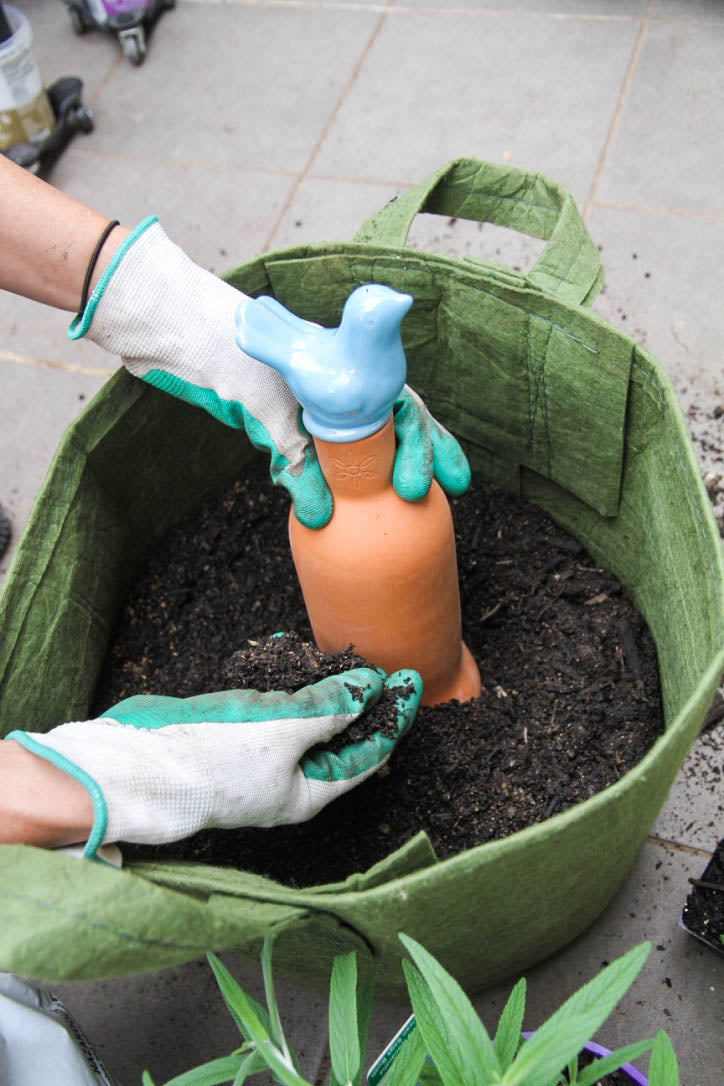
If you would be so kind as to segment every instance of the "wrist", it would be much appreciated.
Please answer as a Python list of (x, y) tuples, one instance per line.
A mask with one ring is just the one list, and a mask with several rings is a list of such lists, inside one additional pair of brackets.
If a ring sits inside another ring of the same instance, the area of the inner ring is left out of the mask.
[(131, 231), (128, 227), (123, 226), (119, 223), (115, 223), (100, 248), (94, 262), (88, 284), (86, 299), (91, 295), (121, 244), (127, 238)]
[(45, 847), (57, 847), (84, 841), (89, 837), (94, 820), (92, 799), (85, 787), (56, 766), (12, 740), (0, 741), (0, 843), (21, 843)]

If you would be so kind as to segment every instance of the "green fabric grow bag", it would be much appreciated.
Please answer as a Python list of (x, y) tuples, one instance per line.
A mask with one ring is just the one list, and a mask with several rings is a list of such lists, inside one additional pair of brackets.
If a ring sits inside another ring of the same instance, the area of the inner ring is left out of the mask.
[[(366, 222), (355, 242), (308, 246), (262, 256), (230, 272), (229, 281), (250, 294), (271, 293), (301, 316), (334, 326), (348, 292), (368, 280), (386, 283), (415, 297), (403, 329), (410, 379), (436, 416), (462, 439), (475, 470), (541, 505), (629, 587), (657, 642), (667, 730), (638, 766), (609, 788), (579, 806), (516, 834), (439, 863), (422, 833), (370, 870), (339, 884), (294, 891), (248, 873), (188, 863), (144, 863), (119, 870), (28, 847), (0, 847), (0, 969), (52, 980), (104, 977), (156, 969), (194, 958), (208, 949), (236, 948), (255, 955), (265, 934), (277, 930), (276, 965), (303, 980), (326, 980), (333, 955), (352, 948), (378, 957), (384, 990), (403, 991), (396, 933), (403, 930), (420, 941), (472, 990), (526, 969), (572, 939), (600, 914), (628, 873), (705, 715), (724, 667), (724, 573), (720, 541), (679, 407), (663, 371), (646, 351), (587, 309), (602, 281), (599, 257), (569, 194), (538, 174), (467, 160), (456, 160)], [(86, 717), (116, 614), (146, 548), (202, 498), (222, 492), (256, 455), (242, 435), (119, 371), (66, 432), (19, 546), (0, 601), (0, 720), (4, 729), (46, 730), (61, 721)], [(527, 276), (477, 260), (460, 261), (404, 248), (409, 225), (419, 210), (499, 223), (547, 240), (544, 253)]]

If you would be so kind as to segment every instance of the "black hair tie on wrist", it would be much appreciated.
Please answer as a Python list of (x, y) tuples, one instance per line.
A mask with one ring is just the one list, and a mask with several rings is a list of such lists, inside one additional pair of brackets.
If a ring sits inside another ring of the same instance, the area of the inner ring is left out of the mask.
[(106, 241), (113, 229), (120, 224), (119, 220), (114, 220), (109, 222), (101, 234), (99, 239), (91, 256), (86, 272), (82, 290), (79, 312), (79, 317), (83, 314), (87, 303), (90, 284), (93, 272), (101, 251)]

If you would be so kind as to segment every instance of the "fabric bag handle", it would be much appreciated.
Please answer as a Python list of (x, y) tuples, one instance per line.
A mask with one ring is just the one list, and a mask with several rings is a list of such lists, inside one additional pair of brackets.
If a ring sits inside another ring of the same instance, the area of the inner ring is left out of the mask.
[(514, 167), (460, 157), (449, 162), (433, 174), (393, 200), (365, 222), (355, 236), (355, 241), (399, 248), (405, 247), (414, 216), (426, 212), (497, 224), (545, 240), (547, 245), (527, 275), (523, 277), (524, 281), (570, 304), (590, 306), (600, 290), (604, 275), (598, 251), (587, 230), (572, 196), (566, 189), (539, 173)]

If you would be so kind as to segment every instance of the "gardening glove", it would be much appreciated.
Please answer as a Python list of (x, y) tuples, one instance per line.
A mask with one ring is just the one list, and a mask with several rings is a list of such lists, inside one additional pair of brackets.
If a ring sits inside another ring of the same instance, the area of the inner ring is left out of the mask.
[[(151, 384), (209, 412), (221, 422), (244, 431), (254, 446), (269, 451), (271, 480), (289, 490), (297, 518), (308, 527), (321, 528), (332, 516), (333, 502), (310, 439), (301, 421), (301, 409), (281, 374), (250, 357), (235, 344), (235, 310), (249, 298), (196, 264), (170, 241), (155, 217), (148, 217), (121, 243), (82, 312), (67, 330), (71, 339), (85, 337), (121, 357), (129, 372)], [(399, 482), (401, 496), (415, 501), (427, 491), (435, 474), (444, 488), (451, 478), (458, 480), (459, 493), (462, 467), (468, 465), (454, 438), (432, 441), (432, 421), (418, 397), (407, 408), (398, 435), (402, 453), (409, 441), (412, 446)]]
[(300, 407), (281, 375), (240, 351), (234, 340), (234, 312), (244, 294), (194, 263), (178, 246), (171, 242), (154, 215), (142, 221), (120, 245), (83, 310), (71, 324), (68, 333), (71, 339), (86, 337), (121, 358), (129, 373), (193, 405), (203, 407), (216, 419), (232, 427), (244, 430), (254, 446), (271, 453), (270, 473), (274, 483), (287, 487), (299, 521), (311, 527), (323, 526), (332, 515), (332, 500), (312, 445), (300, 419)]
[[(181, 699), (140, 694), (120, 702), (99, 719), (63, 724), (45, 734), (14, 731), (7, 736), (83, 783), (93, 802), (94, 824), (83, 855), (93, 859), (102, 844), (119, 841), (153, 844), (169, 843), (210, 827), (271, 826), (308, 820), (334, 799), (362, 782), (386, 762), (399, 739), (413, 723), (422, 692), (422, 682), (416, 671), (398, 671), (385, 680), (375, 669), (359, 668), (323, 680), (292, 694), (238, 690)], [(323, 745), (379, 701), (384, 686), (396, 696), (396, 733), (389, 738), (376, 731), (371, 738), (348, 744), (335, 754)]]
[(449, 497), (463, 494), (470, 485), (471, 475), (469, 464), (457, 440), (434, 419), (417, 393), (406, 384), (393, 405), (393, 423), (398, 445), (393, 472), (393, 485), (399, 495), (409, 501), (417, 501), (427, 495), (434, 477)]

